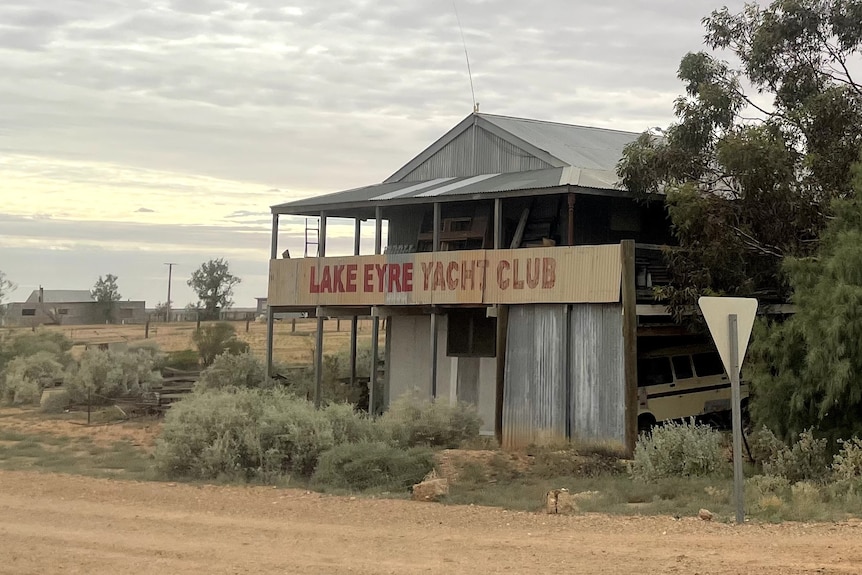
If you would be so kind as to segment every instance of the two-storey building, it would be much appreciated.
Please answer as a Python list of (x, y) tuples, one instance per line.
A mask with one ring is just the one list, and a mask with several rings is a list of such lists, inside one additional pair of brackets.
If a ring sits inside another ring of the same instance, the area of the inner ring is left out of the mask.
[[(401, 396), (475, 403), (485, 422), (484, 433), (495, 433), (504, 446), (513, 447), (574, 437), (618, 442), (632, 449), (637, 435), (637, 339), (680, 333), (660, 307), (651, 305), (651, 287), (667, 280), (659, 247), (671, 241), (663, 202), (638, 202), (619, 187), (616, 166), (625, 147), (639, 136), (635, 133), (473, 113), (382, 183), (274, 206), (268, 304), (273, 312), (306, 312), (319, 318), (337, 316), (386, 318), (385, 347), (373, 353), (385, 359), (385, 375), (375, 403), (384, 406)], [(312, 216), (320, 220), (319, 257), (279, 259), (278, 232), (279, 215)], [(328, 218), (356, 219), (355, 256), (326, 257), (326, 224)], [(359, 255), (359, 221), (375, 220), (375, 254)], [(318, 329), (318, 363), (323, 331)]]

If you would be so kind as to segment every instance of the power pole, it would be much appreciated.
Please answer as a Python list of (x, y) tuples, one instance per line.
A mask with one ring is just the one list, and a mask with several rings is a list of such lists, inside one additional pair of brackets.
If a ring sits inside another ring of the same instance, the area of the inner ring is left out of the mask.
[(170, 321), (171, 303), (171, 285), (172, 271), (172, 267), (179, 264), (173, 263), (164, 263), (169, 267), (168, 282), (167, 292), (166, 311), (166, 315), (165, 319), (166, 323)]

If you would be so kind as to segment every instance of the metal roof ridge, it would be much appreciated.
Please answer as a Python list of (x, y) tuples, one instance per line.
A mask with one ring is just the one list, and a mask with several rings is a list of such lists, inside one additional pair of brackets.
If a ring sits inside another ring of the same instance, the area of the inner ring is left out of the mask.
[(550, 120), (543, 120), (532, 118), (527, 118), (516, 116), (512, 116), (497, 114), (491, 114), (480, 112), (475, 115), (486, 118), (490, 120), (494, 118), (501, 118), (511, 120), (541, 124), (547, 124), (568, 127), (586, 129), (610, 131), (633, 135), (639, 135), (643, 133), (634, 131), (625, 130), (580, 124), (575, 124)]

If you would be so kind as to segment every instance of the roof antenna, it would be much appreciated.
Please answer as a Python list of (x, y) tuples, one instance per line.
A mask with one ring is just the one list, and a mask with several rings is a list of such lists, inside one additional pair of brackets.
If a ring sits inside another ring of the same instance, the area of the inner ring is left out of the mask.
[(453, 0), (453, 6), (461, 37), (464, 50), (470, 84), (473, 107), (473, 112), (478, 113), (479, 109), (479, 105), (476, 101), (471, 69), (465, 38), (457, 7), (456, 0)]

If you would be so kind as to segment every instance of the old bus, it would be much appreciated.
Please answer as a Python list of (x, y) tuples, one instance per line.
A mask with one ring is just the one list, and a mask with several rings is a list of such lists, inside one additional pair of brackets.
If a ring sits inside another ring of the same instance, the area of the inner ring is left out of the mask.
[[(717, 351), (710, 346), (699, 345), (656, 350), (642, 355), (638, 362), (638, 426), (641, 431), (648, 429), (658, 422), (692, 417), (713, 416), (722, 420), (731, 410), (731, 385)], [(741, 387), (742, 404), (747, 403), (748, 385), (743, 381)]]

